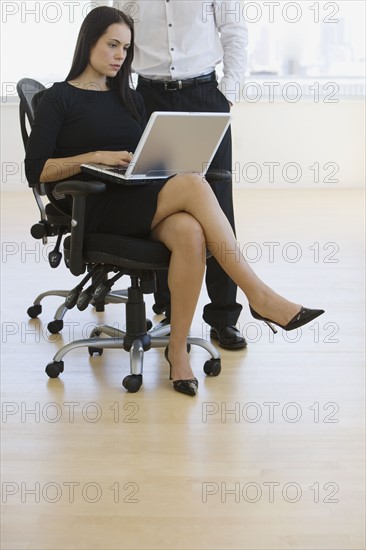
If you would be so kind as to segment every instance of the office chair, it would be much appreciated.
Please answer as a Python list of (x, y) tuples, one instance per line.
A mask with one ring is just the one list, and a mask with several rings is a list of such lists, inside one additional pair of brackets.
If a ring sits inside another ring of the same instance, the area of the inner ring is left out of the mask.
[[(68, 181), (59, 183), (56, 187), (56, 192), (73, 196), (71, 235), (64, 239), (64, 255), (66, 264), (73, 275), (79, 276), (87, 270), (86, 281), (94, 276), (94, 283), (84, 291), (81, 284), (76, 291), (71, 293), (66, 300), (71, 307), (79, 300), (100, 300), (109, 292), (116, 281), (124, 275), (129, 275), (131, 281), (126, 304), (126, 331), (102, 324), (93, 328), (88, 339), (77, 340), (62, 347), (46, 367), (46, 373), (51, 378), (57, 378), (64, 370), (64, 355), (77, 348), (87, 347), (90, 356), (97, 354), (102, 355), (104, 348), (119, 348), (129, 352), (130, 360), (130, 374), (124, 377), (122, 385), (129, 392), (134, 393), (139, 390), (143, 382), (143, 365), (144, 353), (151, 348), (168, 346), (170, 326), (162, 323), (150, 329), (147, 325), (143, 294), (153, 293), (156, 289), (155, 277), (156, 271), (169, 268), (170, 251), (160, 242), (109, 234), (84, 234), (85, 199), (89, 194), (105, 192), (106, 185), (101, 182)], [(197, 345), (205, 349), (211, 355), (202, 368), (207, 375), (216, 376), (221, 372), (221, 361), (219, 352), (211, 343), (199, 338), (188, 337), (187, 346)], [(232, 177), (227, 173), (211, 174), (211, 178), (216, 177)], [(114, 275), (108, 279), (109, 273)]]
[[(99, 234), (84, 235), (83, 231), (86, 198), (89, 194), (103, 192), (106, 187), (104, 183), (69, 181), (60, 183), (56, 187), (56, 192), (73, 196), (73, 205), (71, 217), (63, 202), (55, 199), (51, 194), (47, 195), (45, 186), (38, 184), (32, 188), (41, 214), (41, 221), (32, 228), (32, 235), (44, 240), (49, 236), (58, 235), (55, 249), (50, 255), (50, 266), (57, 267), (61, 260), (60, 245), (63, 236), (70, 233), (64, 240), (64, 256), (66, 264), (73, 275), (78, 276), (88, 271), (81, 282), (70, 291), (48, 291), (38, 296), (28, 313), (31, 317), (37, 317), (41, 311), (40, 301), (44, 296), (53, 295), (65, 297), (65, 301), (56, 312), (54, 326), (49, 322), (48, 329), (55, 333), (62, 329), (63, 317), (67, 310), (77, 306), (81, 311), (91, 303), (102, 309), (105, 303), (126, 303), (126, 331), (103, 325), (99, 325), (93, 329), (88, 339), (74, 341), (66, 345), (55, 354), (53, 361), (46, 366), (46, 373), (51, 378), (57, 378), (64, 370), (63, 356), (74, 349), (87, 346), (90, 357), (96, 354), (102, 355), (104, 348), (120, 348), (130, 352), (130, 374), (123, 379), (122, 384), (130, 392), (138, 391), (142, 384), (143, 363), (144, 353), (152, 347), (168, 347), (169, 323), (163, 322), (152, 328), (152, 322), (146, 319), (143, 294), (156, 292), (155, 275), (157, 270), (169, 268), (170, 252), (162, 243), (113, 235)], [(32, 124), (36, 107), (44, 89), (42, 85), (31, 79), (22, 79), (17, 86), (20, 102), (20, 112), (23, 141), (25, 146), (28, 138), (25, 117)], [(207, 375), (216, 376), (221, 372), (221, 356), (212, 344), (200, 338), (188, 338), (187, 347), (197, 345), (207, 350), (212, 357), (205, 362), (203, 369)], [(124, 275), (130, 275), (131, 285), (127, 291), (112, 291), (112, 286)], [(228, 171), (211, 172), (208, 176), (209, 181), (219, 180), (223, 183), (232, 176)], [(49, 203), (43, 206), (41, 196), (48, 196)], [(100, 338), (104, 334), (108, 338)], [(84, 286), (91, 281), (90, 286)]]
[[(32, 226), (31, 231), (33, 238), (41, 240), (45, 246), (49, 237), (57, 236), (55, 247), (48, 255), (48, 260), (51, 267), (55, 268), (60, 264), (62, 257), (60, 248), (63, 237), (70, 232), (70, 217), (62, 209), (62, 201), (48, 202), (46, 188), (42, 183), (37, 185), (30, 185), (40, 213), (40, 221)], [(26, 148), (36, 109), (46, 88), (34, 79), (24, 78), (17, 83), (17, 91), (20, 101), (19, 112), (21, 131), (24, 149)], [(27, 311), (29, 317), (34, 318), (38, 317), (42, 311), (41, 301), (48, 296), (56, 296), (67, 298), (71, 290), (49, 290), (38, 295)], [(104, 311), (104, 305), (108, 303), (125, 303), (127, 298), (126, 290), (119, 290), (105, 296), (103, 300), (91, 302), (97, 311)], [(69, 308), (67, 303), (63, 302), (58, 308), (54, 316), (54, 320), (48, 323), (47, 327), (50, 333), (55, 334), (60, 332), (64, 326), (63, 318)], [(80, 309), (84, 308), (82, 303)]]

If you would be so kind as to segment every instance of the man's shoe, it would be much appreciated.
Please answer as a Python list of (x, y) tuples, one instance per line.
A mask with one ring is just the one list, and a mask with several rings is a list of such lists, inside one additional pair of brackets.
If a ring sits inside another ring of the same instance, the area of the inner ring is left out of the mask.
[(157, 313), (157, 315), (165, 313), (166, 307), (167, 309), (168, 304), (163, 304), (155, 303), (152, 307), (153, 310), (156, 315)]
[(218, 329), (211, 327), (210, 334), (211, 338), (218, 341), (220, 347), (230, 350), (235, 350), (242, 349), (247, 347), (247, 343), (245, 339), (240, 334), (240, 333), (236, 327), (228, 325)]

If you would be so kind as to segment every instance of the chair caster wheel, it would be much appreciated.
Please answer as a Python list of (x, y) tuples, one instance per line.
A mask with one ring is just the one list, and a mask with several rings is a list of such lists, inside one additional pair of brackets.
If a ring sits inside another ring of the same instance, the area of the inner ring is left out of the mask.
[(60, 332), (63, 328), (64, 325), (63, 320), (55, 320), (48, 323), (47, 327), (48, 331), (52, 334), (56, 334)]
[(28, 308), (27, 313), (28, 314), (30, 318), (37, 318), (38, 316), (42, 311), (42, 307), (39, 303)]
[(140, 388), (142, 384), (142, 375), (128, 375), (123, 379), (122, 383), (123, 387), (129, 392), (132, 393), (136, 393)]
[(100, 357), (103, 353), (103, 348), (92, 347), (88, 347), (88, 350), (89, 354), (91, 357), (95, 355), (93, 354), (98, 354)]
[(148, 332), (153, 326), (153, 324), (151, 320), (150, 319), (146, 319), (146, 331)]
[(51, 378), (57, 378), (61, 372), (62, 373), (64, 370), (64, 362), (62, 361), (53, 361), (47, 365), (45, 371), (47, 375)]
[(217, 376), (220, 374), (221, 370), (221, 360), (219, 359), (211, 359), (207, 361), (206, 361), (203, 368), (205, 374), (211, 376)]

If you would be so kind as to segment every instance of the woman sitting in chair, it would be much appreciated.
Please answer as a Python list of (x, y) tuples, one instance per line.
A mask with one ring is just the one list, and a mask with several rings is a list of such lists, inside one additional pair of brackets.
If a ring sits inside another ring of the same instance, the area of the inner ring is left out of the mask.
[[(311, 321), (322, 314), (324, 310), (310, 310), (277, 294), (257, 277), (242, 255), (222, 255), (214, 243), (220, 243), (225, 250), (235, 250), (237, 245), (230, 225), (222, 211), (210, 186), (202, 176), (192, 174), (151, 181), (136, 187), (111, 185), (103, 195), (93, 195), (87, 198), (85, 230), (90, 231), (150, 238), (164, 243), (171, 252), (168, 280), (171, 296), (171, 329), (168, 355), (174, 390), (190, 395), (196, 395), (198, 382), (191, 370), (186, 342), (200, 291), (205, 269), (204, 250), (209, 249), (221, 266), (246, 295), (253, 318), (276, 324), (285, 330), (295, 329)], [(89, 162), (126, 166), (130, 161), (145, 125), (144, 107), (141, 97), (130, 86), (130, 72), (134, 47), (133, 20), (122, 12), (111, 7), (98, 7), (88, 14), (81, 27), (70, 72), (65, 81), (54, 85), (44, 94), (37, 111), (26, 154), (26, 174), (30, 183), (42, 182), (53, 187), (61, 180), (77, 179), (90, 181), (91, 177), (81, 172), (80, 165)]]

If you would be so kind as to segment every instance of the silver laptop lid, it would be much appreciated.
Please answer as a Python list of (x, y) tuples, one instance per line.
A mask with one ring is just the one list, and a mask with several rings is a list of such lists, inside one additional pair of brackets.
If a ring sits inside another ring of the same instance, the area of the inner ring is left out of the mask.
[(132, 160), (124, 177), (129, 178), (139, 177), (143, 174), (148, 178), (169, 176), (173, 174), (188, 173), (193, 173), (205, 174), (211, 161), (215, 154), (230, 123), (231, 113), (192, 112), (165, 112), (155, 111), (151, 116), (137, 147)]

